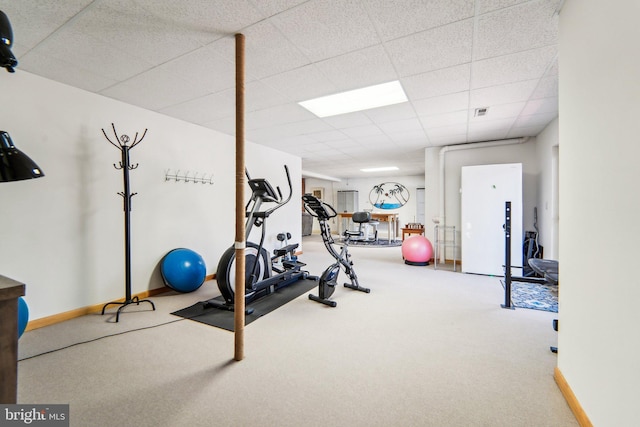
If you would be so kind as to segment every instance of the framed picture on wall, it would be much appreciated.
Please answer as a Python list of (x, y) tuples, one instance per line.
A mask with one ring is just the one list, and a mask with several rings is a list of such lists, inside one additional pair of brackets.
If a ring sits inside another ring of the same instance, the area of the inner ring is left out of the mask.
[(321, 187), (311, 188), (312, 192), (311, 190), (312, 195), (321, 200), (325, 199), (324, 198), (324, 188)]

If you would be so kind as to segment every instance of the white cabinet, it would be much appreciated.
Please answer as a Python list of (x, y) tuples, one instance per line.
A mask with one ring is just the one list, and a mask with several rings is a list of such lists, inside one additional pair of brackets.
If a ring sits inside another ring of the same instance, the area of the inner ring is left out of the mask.
[(358, 195), (358, 191), (354, 190), (342, 190), (337, 192), (337, 212), (340, 213), (348, 212), (350, 213), (358, 211), (359, 207)]

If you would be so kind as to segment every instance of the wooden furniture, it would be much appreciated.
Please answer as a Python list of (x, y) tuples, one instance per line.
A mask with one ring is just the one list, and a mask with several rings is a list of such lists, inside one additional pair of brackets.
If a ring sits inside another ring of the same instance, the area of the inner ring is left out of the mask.
[(13, 404), (17, 403), (17, 387), (18, 329), (18, 298), (25, 294), (25, 285), (9, 278), (0, 275), (0, 404)]
[(407, 235), (411, 236), (409, 235), (416, 234), (423, 235), (424, 233), (424, 227), (422, 224), (418, 223), (407, 223), (402, 229), (402, 239), (404, 242), (406, 234)]
[[(398, 235), (398, 213), (377, 213), (371, 212), (371, 219), (375, 221), (384, 222), (388, 223), (389, 228), (388, 239), (389, 243), (393, 240), (395, 241)], [(342, 219), (352, 219), (353, 213), (351, 212), (343, 212), (338, 214), (338, 233), (342, 235)]]

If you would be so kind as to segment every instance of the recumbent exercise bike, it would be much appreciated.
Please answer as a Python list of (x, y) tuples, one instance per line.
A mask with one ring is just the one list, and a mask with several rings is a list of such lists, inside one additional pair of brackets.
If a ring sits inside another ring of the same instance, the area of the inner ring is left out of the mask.
[[(349, 278), (351, 283), (344, 283), (345, 287), (367, 293), (369, 293), (371, 289), (362, 287), (359, 285), (357, 276), (353, 268), (353, 264), (348, 249), (349, 242), (352, 237), (361, 235), (361, 231), (354, 231), (346, 230), (344, 233), (344, 241), (340, 253), (334, 247), (335, 242), (332, 237), (330, 227), (327, 221), (332, 218), (337, 216), (337, 212), (328, 204), (323, 202), (316, 197), (310, 194), (305, 194), (302, 198), (304, 202), (304, 208), (309, 214), (318, 219), (322, 237), (324, 244), (328, 251), (337, 261), (327, 268), (320, 277), (318, 291), (318, 295), (309, 294), (309, 299), (334, 307), (338, 304), (334, 301), (329, 299), (334, 292), (340, 271), (342, 266)], [(353, 221), (363, 223), (368, 221), (370, 217), (370, 213), (366, 212), (355, 212), (352, 217)]]
[[(245, 208), (246, 214), (245, 247), (245, 305), (272, 293), (279, 289), (302, 279), (311, 278), (307, 272), (300, 268), (306, 265), (298, 261), (294, 254), (299, 244), (289, 244), (274, 250), (274, 257), (270, 256), (264, 245), (266, 233), (266, 220), (275, 211), (290, 201), (292, 194), (292, 186), (288, 166), (284, 166), (289, 189), (289, 196), (284, 200), (280, 187), (276, 187), (277, 193), (265, 178), (251, 179), (249, 173), (245, 171), (252, 194)], [(231, 246), (223, 254), (218, 264), (216, 278), (220, 292), (224, 298), (224, 302), (213, 299), (204, 302), (204, 307), (213, 307), (234, 311), (235, 263), (235, 247)], [(262, 229), (259, 245), (248, 240), (251, 231), (254, 226)], [(276, 203), (271, 209), (260, 210), (262, 203)], [(246, 313), (249, 314), (254, 310), (246, 308)], [(275, 260), (280, 260), (277, 266), (273, 265)]]

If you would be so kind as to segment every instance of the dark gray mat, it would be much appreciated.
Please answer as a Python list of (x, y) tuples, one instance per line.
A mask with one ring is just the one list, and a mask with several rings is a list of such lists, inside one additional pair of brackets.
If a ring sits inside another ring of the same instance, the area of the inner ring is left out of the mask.
[[(253, 313), (245, 316), (245, 326), (287, 303), (305, 293), (317, 287), (318, 281), (307, 279), (302, 279), (258, 300), (247, 304), (247, 308), (253, 308)], [(230, 331), (234, 331), (234, 312), (212, 307), (204, 308), (204, 303), (200, 302), (189, 307), (176, 311), (171, 314)], [(225, 300), (221, 296), (214, 299), (217, 301), (223, 302)]]
[(388, 239), (379, 239), (376, 241), (357, 241), (357, 240), (349, 242), (349, 246), (368, 247), (394, 247), (403, 245), (401, 240), (393, 240), (389, 241)]

